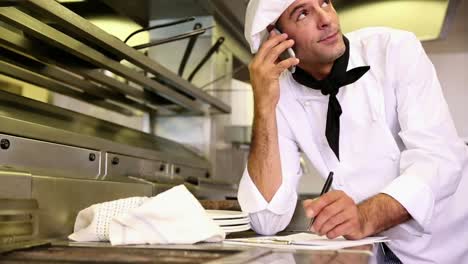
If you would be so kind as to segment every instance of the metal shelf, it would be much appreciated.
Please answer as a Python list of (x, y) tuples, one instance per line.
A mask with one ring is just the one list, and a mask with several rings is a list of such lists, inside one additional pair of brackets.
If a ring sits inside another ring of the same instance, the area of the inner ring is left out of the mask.
[[(136, 50), (53, 0), (29, 0), (20, 2), (21, 10), (15, 7), (0, 7), (0, 20), (22, 31), (23, 34), (17, 33), (0, 26), (0, 45), (5, 48), (38, 61), (40, 66), (44, 70), (34, 72), (76, 88), (82, 93), (91, 95), (101, 99), (99, 103), (103, 105), (117, 103), (114, 107), (106, 106), (120, 112), (125, 112), (121, 105), (139, 109), (144, 111), (154, 109), (162, 114), (202, 114), (207, 113), (206, 103), (210, 106), (209, 113), (229, 113), (231, 108), (220, 100), (206, 93)], [(104, 69), (140, 86), (138, 88), (103, 74)], [(157, 77), (152, 79), (142, 72), (120, 63), (120, 60), (126, 60), (142, 70)], [(44, 15), (50, 20), (58, 24), (50, 25), (40, 20)], [(31, 71), (31, 65), (19, 65), (15, 63), (15, 67), (27, 66), (24, 70)], [(69, 73), (78, 74), (80, 78), (71, 78)], [(88, 101), (84, 96), (81, 100), (93, 103), (97, 100)], [(7, 63), (15, 62), (6, 58)], [(25, 7), (29, 12), (23, 12)], [(5, 60), (4, 56), (0, 60)]]

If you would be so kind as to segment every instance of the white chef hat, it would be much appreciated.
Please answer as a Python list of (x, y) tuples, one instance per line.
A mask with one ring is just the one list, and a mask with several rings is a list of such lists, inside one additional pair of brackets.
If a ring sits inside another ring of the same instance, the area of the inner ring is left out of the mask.
[(252, 53), (256, 53), (258, 50), (262, 42), (268, 37), (268, 33), (266, 29), (268, 25), (276, 23), (276, 22), (281, 15), (295, 0), (250, 0), (250, 1), (247, 7), (245, 21), (245, 30), (244, 34), (246, 39), (250, 45)]

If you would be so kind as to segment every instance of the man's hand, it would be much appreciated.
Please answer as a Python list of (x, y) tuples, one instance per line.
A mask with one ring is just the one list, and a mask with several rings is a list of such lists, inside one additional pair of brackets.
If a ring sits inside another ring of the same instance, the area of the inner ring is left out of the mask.
[(294, 40), (287, 40), (287, 34), (278, 35), (273, 30), (270, 34), (269, 39), (263, 43), (258, 52), (249, 65), (250, 78), (252, 83), (255, 106), (255, 111), (262, 113), (271, 113), (275, 109), (279, 99), (279, 77), (283, 71), (299, 63), (299, 59), (295, 58), (291, 58), (281, 61), (279, 61), (280, 54), (294, 45)]
[(343, 236), (348, 239), (360, 239), (366, 236), (364, 228), (364, 220), (355, 202), (347, 195), (342, 191), (331, 191), (316, 199), (312, 200), (305, 200), (303, 204), (307, 217), (311, 218), (315, 218), (314, 223), (312, 227), (315, 232), (320, 235), (325, 235), (331, 239), (341, 236)]
[(304, 209), (308, 218), (315, 218), (312, 230), (320, 235), (325, 235), (331, 239), (341, 236), (352, 240), (359, 239), (376, 234), (411, 219), (411, 217), (403, 206), (391, 196), (381, 193), (374, 196), (357, 205), (347, 194), (342, 191), (331, 191), (316, 199), (303, 201)]

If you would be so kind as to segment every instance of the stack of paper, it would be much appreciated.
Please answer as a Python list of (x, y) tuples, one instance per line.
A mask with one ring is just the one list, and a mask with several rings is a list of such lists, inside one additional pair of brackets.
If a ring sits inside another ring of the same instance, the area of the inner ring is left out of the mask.
[(272, 248), (317, 250), (334, 250), (370, 244), (390, 241), (385, 237), (369, 237), (358, 240), (347, 240), (343, 237), (339, 237), (334, 239), (329, 239), (325, 236), (321, 236), (311, 233), (300, 233), (286, 236), (273, 236), (265, 237), (267, 236), (248, 238), (225, 239), (222, 243), (230, 244), (254, 246), (267, 247)]

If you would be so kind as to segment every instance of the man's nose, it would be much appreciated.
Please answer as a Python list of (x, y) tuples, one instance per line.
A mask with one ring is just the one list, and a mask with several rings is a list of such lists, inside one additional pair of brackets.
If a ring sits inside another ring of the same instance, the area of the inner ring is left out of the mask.
[(323, 29), (329, 27), (332, 21), (332, 14), (323, 9), (319, 9), (317, 19), (318, 19), (317, 24), (317, 25), (319, 29)]

